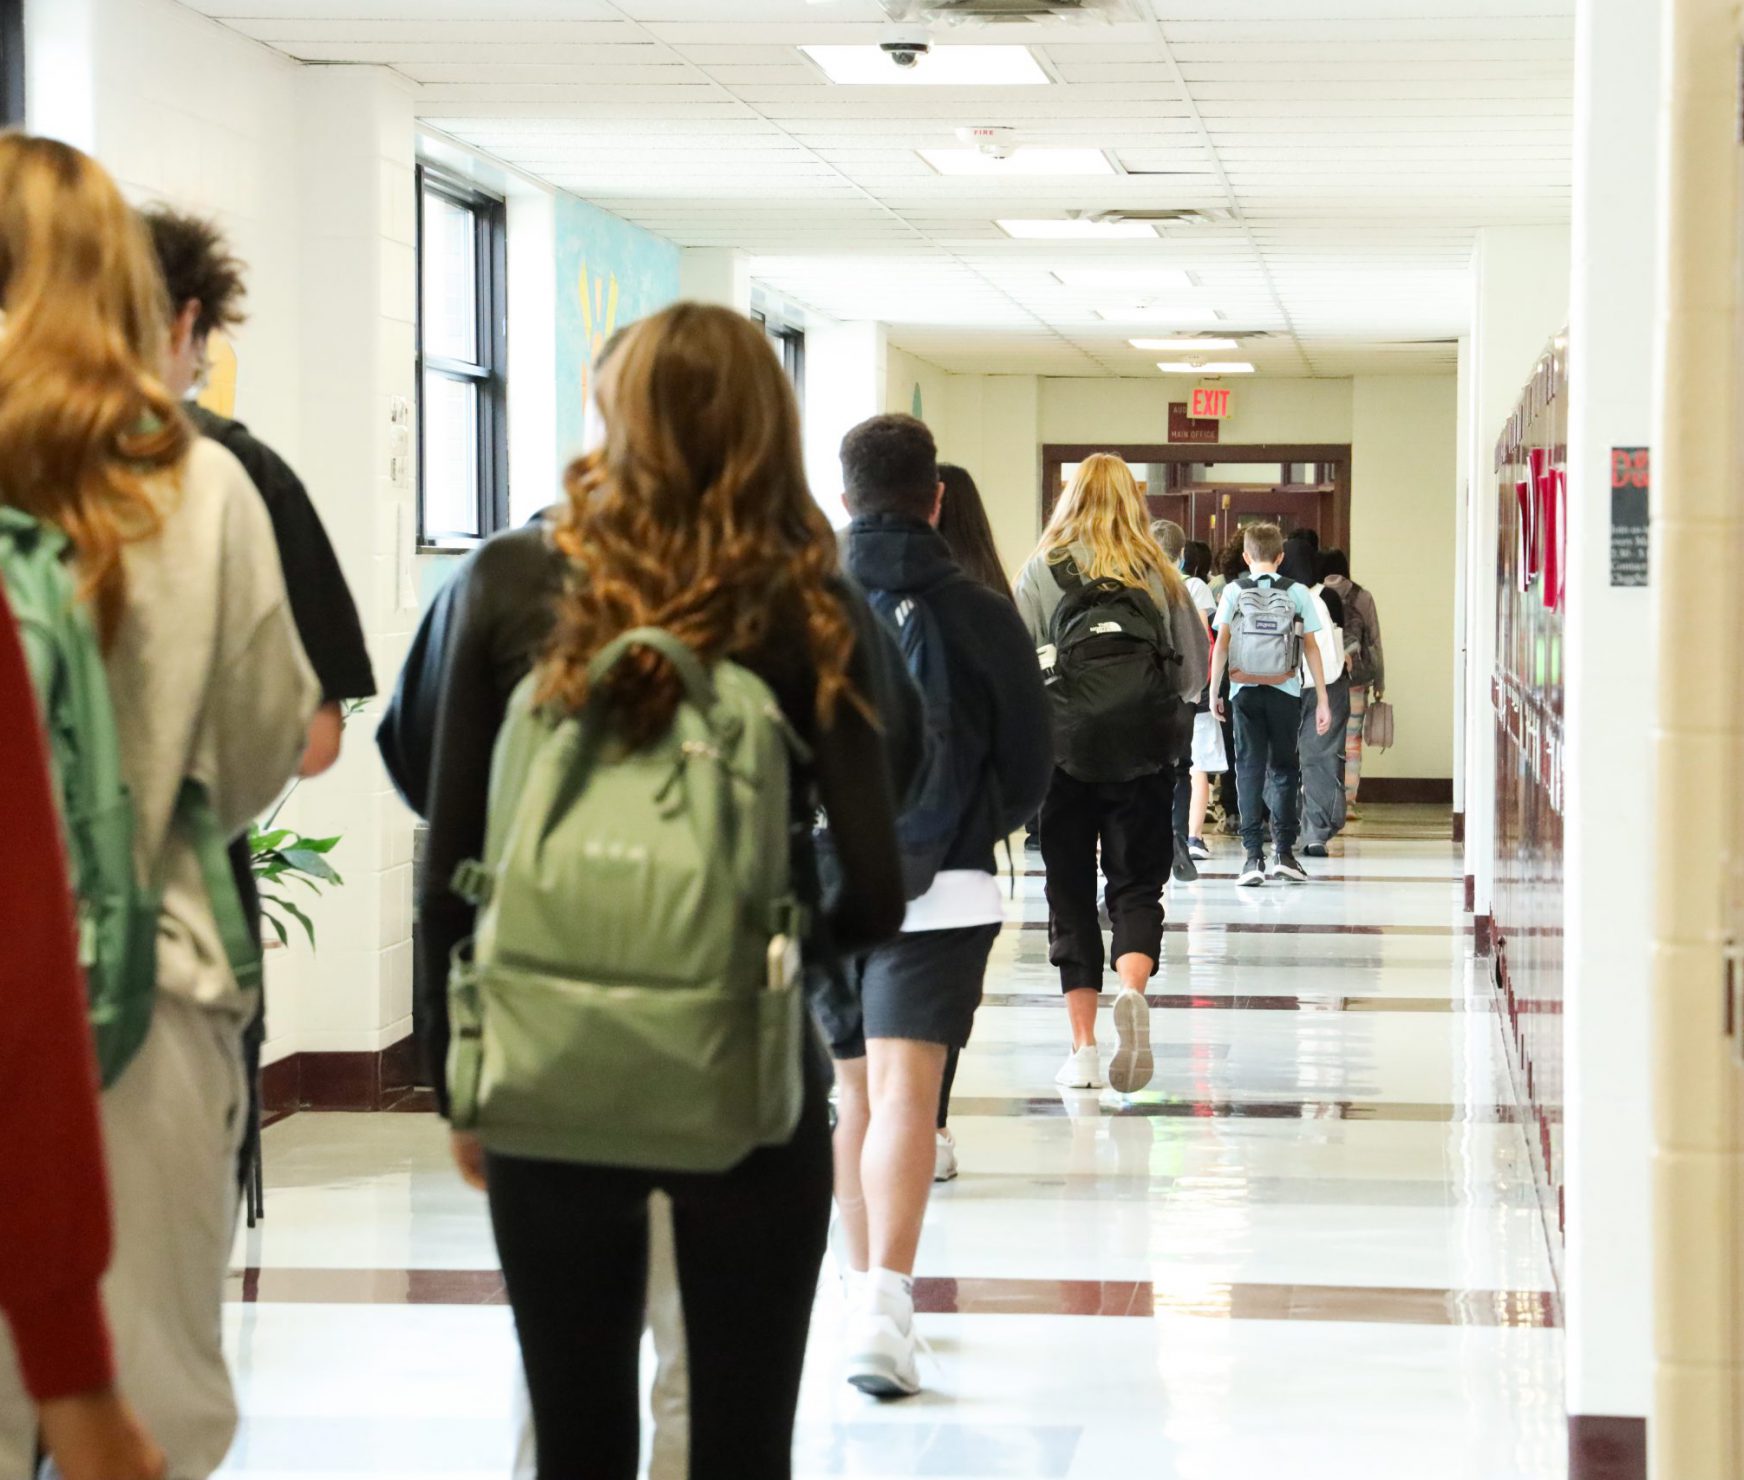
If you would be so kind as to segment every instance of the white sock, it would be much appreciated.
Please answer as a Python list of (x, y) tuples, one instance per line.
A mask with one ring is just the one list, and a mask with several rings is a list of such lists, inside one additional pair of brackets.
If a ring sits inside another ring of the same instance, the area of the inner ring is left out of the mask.
[(911, 1276), (883, 1268), (870, 1270), (863, 1278), (864, 1282), (862, 1286), (868, 1308), (875, 1312), (892, 1316), (905, 1325), (913, 1316), (913, 1281)]

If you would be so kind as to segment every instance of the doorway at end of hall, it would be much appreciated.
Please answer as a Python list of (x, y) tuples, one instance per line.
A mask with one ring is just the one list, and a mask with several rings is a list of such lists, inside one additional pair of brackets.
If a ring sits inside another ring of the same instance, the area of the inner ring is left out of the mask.
[(1309, 528), (1319, 536), (1321, 548), (1350, 548), (1350, 444), (1230, 445), (1190, 444), (1048, 444), (1044, 446), (1040, 513), (1043, 526), (1082, 461), (1096, 453), (1114, 453), (1133, 467), (1154, 518), (1174, 519), (1191, 537), (1208, 543), (1214, 555), (1249, 523), (1276, 522), (1287, 536)]

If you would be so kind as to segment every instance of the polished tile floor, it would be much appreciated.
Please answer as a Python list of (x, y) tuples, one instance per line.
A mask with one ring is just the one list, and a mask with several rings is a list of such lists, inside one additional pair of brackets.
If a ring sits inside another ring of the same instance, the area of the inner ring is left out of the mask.
[[(1040, 878), (1019, 879), (1021, 906), (999, 945), (974, 1043), (962, 1062), (953, 1121), (964, 1173), (936, 1195), (920, 1259), (921, 1328), (935, 1350), (924, 1397), (879, 1409), (838, 1382), (832, 1359), (842, 1308), (831, 1279), (820, 1294), (797, 1443), (801, 1477), (1063, 1480), (1556, 1480), (1562, 1476), (1561, 1351), (1548, 1248), (1510, 1095), (1500, 1026), (1470, 953), (1445, 813), (1377, 807), (1311, 886), (1236, 892), (1230, 840), (1197, 886), (1171, 885), (1166, 965), (1154, 983), (1157, 1081), (1133, 1100), (1055, 1091), (1064, 1020), (1046, 960)], [(253, 1480), (502, 1477), (514, 1438), (514, 1344), (482, 1203), (447, 1171), (440, 1125), (428, 1115), (307, 1116), (267, 1131), (267, 1220), (239, 1238), (227, 1330), (247, 1417), (227, 1474)]]

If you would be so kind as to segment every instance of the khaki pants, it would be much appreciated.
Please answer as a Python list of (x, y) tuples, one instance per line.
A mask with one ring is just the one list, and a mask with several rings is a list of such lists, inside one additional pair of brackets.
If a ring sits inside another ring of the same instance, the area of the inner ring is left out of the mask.
[[(233, 1440), (238, 1412), (221, 1341), (222, 1302), (239, 1198), (235, 1170), (248, 1105), (238, 1020), (161, 993), (146, 1041), (119, 1081), (103, 1095), (103, 1124), (114, 1219), (114, 1254), (102, 1293), (115, 1344), (120, 1386), (169, 1458), (169, 1480), (203, 1480), (221, 1465)], [(29, 1480), (35, 1440), (35, 1414), (22, 1385), (9, 1337), (0, 1323), (0, 1480)]]
[[(656, 1367), (650, 1400), (653, 1433), (647, 1480), (689, 1480), (689, 1379), (681, 1294), (678, 1284), (670, 1199), (659, 1191), (650, 1196), (649, 1220), (650, 1234), (647, 1291), (647, 1320), (655, 1347)], [(518, 1435), (513, 1480), (537, 1480), (536, 1446), (524, 1375), (517, 1382)]]

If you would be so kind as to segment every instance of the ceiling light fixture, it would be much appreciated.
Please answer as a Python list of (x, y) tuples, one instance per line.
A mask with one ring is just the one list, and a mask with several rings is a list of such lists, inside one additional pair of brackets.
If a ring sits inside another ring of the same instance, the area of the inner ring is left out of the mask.
[(1082, 267), (1084, 268), (1054, 268), (1053, 275), (1065, 286), (1079, 288), (1134, 291), (1143, 293), (1192, 292), (1200, 286), (1187, 271), (1176, 268), (1122, 268)]
[(1050, 79), (1028, 47), (1009, 45), (938, 45), (915, 59), (912, 66), (898, 67), (880, 45), (808, 45), (798, 48), (822, 69), (831, 82), (845, 85), (910, 86), (1013, 86), (1050, 85)]
[(1128, 343), (1136, 350), (1164, 353), (1172, 352), (1187, 353), (1234, 350), (1239, 348), (1239, 341), (1233, 338), (1217, 337), (1170, 337), (1166, 338), (1132, 338)]
[(979, 149), (918, 149), (919, 156), (940, 175), (989, 177), (1010, 176), (1105, 176), (1117, 174), (1116, 169), (1103, 151), (1091, 148), (1042, 148), (1020, 147), (1010, 154), (998, 156)]
[(1021, 240), (1096, 241), (1155, 239), (1155, 230), (1148, 223), (1136, 222), (1103, 223), (1080, 217), (1070, 218), (1019, 219), (1000, 219), (996, 223), (1009, 237)]
[(1254, 366), (1248, 362), (1215, 362), (1201, 363), (1164, 361), (1158, 363), (1158, 369), (1165, 373), (1206, 376), (1216, 376), (1254, 373)]

